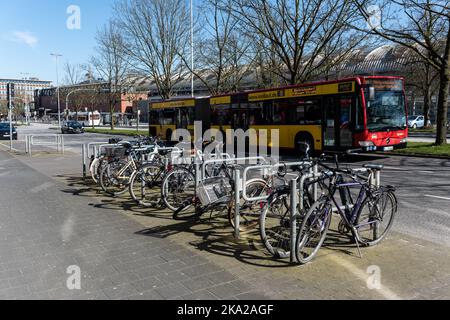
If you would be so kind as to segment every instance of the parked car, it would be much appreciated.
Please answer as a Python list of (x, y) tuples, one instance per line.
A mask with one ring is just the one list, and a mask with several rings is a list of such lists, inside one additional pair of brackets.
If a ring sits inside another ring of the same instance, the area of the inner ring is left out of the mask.
[[(10, 124), (8, 123), (0, 123), (0, 139), (10, 139)], [(18, 136), (16, 128), (15, 128), (13, 124), (12, 131), (13, 140), (18, 140)]]
[(67, 121), (63, 123), (62, 128), (62, 134), (67, 134), (72, 133), (76, 134), (77, 133), (84, 133), (84, 129), (82, 124), (80, 122), (74, 121)]
[[(414, 129), (421, 128), (425, 127), (425, 120), (424, 116), (409, 116), (408, 119), (408, 127)], [(432, 125), (431, 124), (431, 121), (428, 121), (428, 126)]]

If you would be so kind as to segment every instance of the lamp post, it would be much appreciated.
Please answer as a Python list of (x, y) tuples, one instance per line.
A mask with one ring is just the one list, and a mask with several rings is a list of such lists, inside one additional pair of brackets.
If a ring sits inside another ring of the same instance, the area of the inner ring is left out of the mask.
[[(30, 111), (29, 102), (29, 97), (27, 87), (25, 82), (24, 85), (24, 91), (23, 89), (24, 95), (24, 101), (25, 117), (26, 125), (28, 126), (30, 125), (29, 116)], [(27, 75), (28, 77), (29, 73), (20, 72), (22, 80), (27, 80)]]
[(56, 67), (56, 72), (57, 90), (57, 99), (58, 117), (58, 125), (61, 130), (61, 117), (60, 94), (59, 82), (58, 63), (58, 58), (61, 57), (62, 57), (62, 55), (57, 53), (51, 53), (51, 56), (55, 57)]
[(193, 0), (190, 0), (190, 23), (191, 51), (191, 94), (193, 98), (194, 96), (194, 29), (193, 31), (194, 28), (193, 23), (194, 25), (193, 6)]

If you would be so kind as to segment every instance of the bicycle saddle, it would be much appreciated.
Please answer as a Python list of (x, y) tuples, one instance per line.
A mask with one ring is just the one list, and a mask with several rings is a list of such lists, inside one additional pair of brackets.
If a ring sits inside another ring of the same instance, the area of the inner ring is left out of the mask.
[(367, 164), (363, 166), (364, 168), (369, 169), (378, 170), (380, 171), (384, 169), (384, 165), (383, 165)]

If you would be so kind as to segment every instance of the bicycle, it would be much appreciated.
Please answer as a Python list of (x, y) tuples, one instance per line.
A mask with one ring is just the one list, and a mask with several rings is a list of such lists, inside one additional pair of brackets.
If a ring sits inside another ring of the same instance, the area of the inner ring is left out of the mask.
[[(338, 163), (336, 168), (332, 168), (320, 163), (328, 172), (313, 183), (320, 183), (327, 190), (327, 194), (323, 194), (319, 200), (312, 205), (304, 218), (298, 233), (296, 244), (296, 259), (301, 264), (306, 264), (313, 260), (324, 243), (331, 222), (333, 211), (337, 212), (341, 219), (339, 226), (339, 232), (346, 234), (351, 233), (359, 251), (360, 245), (370, 246), (379, 244), (384, 239), (391, 228), (398, 209), (394, 186), (384, 186), (376, 187), (369, 183), (374, 172), (383, 170), (383, 166), (375, 165), (366, 165), (365, 167), (369, 172), (369, 176), (361, 176), (358, 171), (349, 169), (343, 170), (339, 168)], [(361, 187), (357, 198), (354, 202), (348, 188), (357, 186)], [(342, 206), (339, 205), (335, 195), (338, 190), (341, 197)], [(322, 183), (328, 179), (328, 184)], [(350, 182), (344, 179), (348, 178)]]

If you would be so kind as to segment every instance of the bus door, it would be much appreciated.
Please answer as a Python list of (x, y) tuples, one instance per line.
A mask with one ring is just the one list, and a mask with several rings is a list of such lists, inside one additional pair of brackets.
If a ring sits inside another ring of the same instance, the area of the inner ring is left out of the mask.
[(324, 103), (325, 120), (324, 123), (324, 147), (330, 149), (345, 148), (349, 148), (353, 146), (352, 119), (352, 102), (353, 100), (351, 96), (338, 96), (334, 97), (326, 97)]
[(336, 97), (337, 104), (337, 108), (339, 115), (339, 147), (344, 148), (351, 148), (353, 145), (353, 132), (352, 134), (353, 127), (352, 120), (353, 122), (352, 107), (353, 103), (352, 102), (353, 100), (351, 96), (342, 96), (337, 98)]
[(338, 113), (337, 114), (335, 99), (332, 97), (325, 97), (323, 105), (324, 107), (324, 116), (323, 133), (324, 137), (323, 142), (323, 149), (334, 149), (339, 146), (338, 142), (339, 138), (339, 129), (338, 131), (339, 126)]

